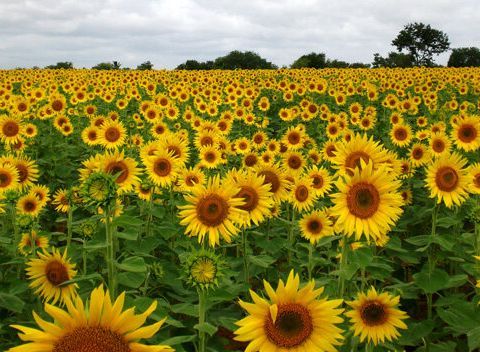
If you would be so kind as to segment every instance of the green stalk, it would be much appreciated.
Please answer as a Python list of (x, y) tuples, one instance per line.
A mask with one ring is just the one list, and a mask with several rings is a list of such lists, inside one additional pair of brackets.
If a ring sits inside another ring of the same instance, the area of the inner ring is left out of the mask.
[(83, 271), (83, 275), (86, 275), (87, 271), (87, 256), (86, 243), (86, 239), (84, 236), (83, 240), (82, 251), (82, 259)]
[(291, 265), (292, 257), (293, 256), (292, 251), (291, 249), (293, 245), (295, 240), (294, 235), (295, 217), (295, 210), (292, 205), (291, 212), (291, 221), (289, 226), (288, 235), (288, 245), (289, 243), (288, 252), (288, 262), (289, 266)]
[(344, 236), (342, 243), (341, 260), (340, 258), (339, 269), (339, 274), (338, 295), (339, 298), (343, 298), (345, 291), (345, 280), (344, 271), (348, 262), (348, 257), (349, 245), (348, 236)]
[(246, 231), (244, 228), (242, 231), (242, 239), (243, 255), (244, 275), (244, 280), (247, 285), (249, 284), (249, 266), (247, 250), (247, 236)]
[[(438, 207), (435, 203), (435, 205), (432, 212), (432, 220), (431, 239), (431, 243), (432, 243), (429, 249), (428, 256), (428, 270), (430, 277), (433, 272), (435, 268), (435, 264), (434, 251), (432, 247), (434, 242), (433, 241), (436, 235), (436, 227), (438, 211)], [(427, 296), (427, 310), (428, 308), (427, 315), (428, 319), (432, 319), (432, 293), (428, 293)]]
[(70, 247), (70, 246), (72, 238), (72, 231), (73, 213), (73, 207), (72, 205), (68, 208), (67, 227), (67, 251)]
[[(198, 289), (199, 305), (198, 307), (199, 311), (199, 326), (202, 327), (206, 320), (206, 308), (207, 294), (206, 290)], [(199, 347), (198, 351), (201, 352), (205, 352), (206, 350), (206, 337), (205, 333), (202, 328), (200, 331), (199, 329)]]
[(307, 268), (308, 272), (308, 278), (309, 282), (312, 278), (313, 264), (313, 244), (310, 244), (308, 248), (308, 264)]
[(374, 351), (374, 347), (373, 343), (367, 343), (365, 346), (365, 352), (372, 352)]
[(106, 240), (107, 250), (107, 257), (108, 279), (108, 284), (110, 293), (112, 298), (116, 296), (116, 279), (115, 274), (116, 276), (115, 267), (115, 251), (113, 234), (113, 230), (111, 222), (112, 213), (113, 213), (110, 206), (108, 206), (105, 213)]
[(152, 194), (149, 200), (148, 199), (147, 214), (146, 233), (146, 237), (150, 237), (151, 227), (151, 223), (153, 219), (152, 209), (153, 207), (153, 198), (155, 191), (155, 187), (153, 187)]

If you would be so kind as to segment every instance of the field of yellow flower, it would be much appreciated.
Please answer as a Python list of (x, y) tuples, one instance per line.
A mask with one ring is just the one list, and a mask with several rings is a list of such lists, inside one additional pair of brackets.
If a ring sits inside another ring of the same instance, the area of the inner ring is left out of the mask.
[(335, 351), (471, 351), (480, 349), (480, 311), (479, 304), (480, 248), (480, 69), (391, 69), (258, 70), (246, 71), (16, 70), (0, 71), (0, 350), (16, 352), (207, 351), (295, 352)]

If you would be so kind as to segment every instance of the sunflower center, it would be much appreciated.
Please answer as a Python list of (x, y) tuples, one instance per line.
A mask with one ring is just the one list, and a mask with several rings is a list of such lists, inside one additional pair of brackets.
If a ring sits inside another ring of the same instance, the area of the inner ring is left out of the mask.
[(120, 184), (126, 180), (129, 174), (127, 165), (122, 161), (117, 161), (119, 162), (114, 162), (108, 165), (106, 169), (106, 172), (112, 175), (117, 175), (118, 173), (118, 176), (115, 181), (118, 184)]
[(363, 160), (367, 164), (370, 159), (370, 158), (368, 154), (362, 151), (355, 151), (348, 155), (345, 161), (345, 166), (347, 169), (347, 173), (351, 175), (351, 176), (354, 174), (352, 170), (356, 168), (361, 168), (361, 160)]
[(63, 108), (63, 103), (59, 100), (55, 100), (54, 102), (53, 100), (52, 106), (51, 104), (53, 110), (59, 112), (57, 111), (61, 111)]
[(404, 141), (407, 137), (407, 133), (405, 129), (403, 128), (397, 128), (394, 133), (395, 139), (399, 141)]
[(313, 188), (317, 189), (321, 189), (323, 187), (324, 181), (322, 176), (318, 175), (314, 175), (312, 178), (313, 186)]
[(115, 127), (109, 127), (105, 132), (105, 138), (107, 141), (112, 143), (117, 141), (121, 136), (120, 131)]
[(202, 137), (200, 141), (200, 145), (203, 146), (213, 145), (213, 139), (209, 136), (206, 136)]
[(69, 277), (67, 269), (64, 264), (58, 261), (51, 261), (46, 265), (45, 272), (47, 278), (50, 283), (55, 286), (58, 286), (64, 282), (69, 280)]
[(373, 301), (369, 301), (371, 302), (367, 302), (361, 307), (360, 314), (362, 321), (368, 326), (374, 326), (381, 325), (385, 323), (388, 317), (387, 313), (385, 311), (385, 307), (381, 303)]
[(371, 184), (363, 182), (360, 182), (353, 185), (350, 189), (347, 194), (347, 206), (349, 210), (353, 215), (362, 219), (367, 219), (374, 215), (379, 208), (380, 198), (379, 192), (375, 186)]
[(278, 311), (275, 323), (272, 320), (270, 314), (264, 326), (266, 334), (272, 343), (279, 347), (290, 348), (298, 346), (308, 339), (313, 330), (313, 321), (307, 308), (300, 304), (296, 303), (287, 303), (278, 305)]
[(302, 166), (302, 162), (301, 160), (298, 156), (294, 155), (288, 158), (288, 166), (292, 169), (296, 170), (300, 168)]
[(315, 234), (319, 234), (322, 230), (323, 227), (321, 221), (320, 221), (317, 219), (312, 219), (308, 221), (307, 226), (308, 229), (310, 233)]
[(437, 186), (441, 191), (450, 192), (454, 190), (458, 186), (459, 178), (457, 172), (451, 167), (446, 166), (440, 168), (437, 172), (435, 177), (435, 181)]
[(211, 152), (207, 152), (205, 155), (205, 160), (208, 162), (213, 163), (216, 159), (216, 157), (215, 153)]
[(87, 136), (90, 141), (95, 141), (97, 139), (97, 135), (96, 131), (91, 131), (87, 134), (89, 135)]
[(288, 142), (293, 145), (295, 145), (299, 143), (300, 141), (300, 136), (299, 134), (295, 132), (291, 132), (288, 136)]
[(168, 160), (164, 158), (160, 158), (162, 159), (157, 159), (154, 164), (154, 172), (159, 176), (164, 177), (170, 174), (171, 170), (172, 170), (172, 166), (169, 160)]
[(249, 167), (254, 166), (257, 162), (257, 157), (253, 154), (249, 154), (245, 159), (245, 165)]
[(438, 139), (432, 143), (432, 147), (435, 152), (439, 153), (443, 152), (445, 148), (445, 144), (442, 140)]
[(415, 148), (412, 153), (412, 155), (414, 159), (419, 160), (423, 157), (424, 153), (424, 152), (422, 148)]
[(190, 187), (192, 187), (196, 185), (199, 181), (198, 177), (194, 175), (190, 175), (192, 176), (187, 176), (185, 179), (185, 183)]
[(216, 267), (214, 263), (211, 259), (203, 257), (204, 258), (200, 258), (193, 263), (190, 270), (192, 276), (194, 280), (200, 283), (207, 283), (212, 282), (216, 275)]
[(174, 157), (180, 157), (182, 154), (179, 148), (175, 146), (171, 146), (171, 145), (167, 147), (168, 154), (172, 152)]
[(307, 187), (303, 185), (301, 185), (297, 187), (295, 191), (295, 196), (296, 200), (300, 202), (304, 202), (308, 199), (309, 193), (309, 191)]
[(280, 179), (274, 172), (266, 170), (264, 171), (259, 172), (259, 175), (266, 177), (263, 184), (270, 184), (271, 186), (270, 193), (271, 191), (274, 195), (277, 192), (280, 187)]
[(244, 198), (243, 199), (245, 203), (244, 205), (238, 206), (238, 208), (246, 211), (250, 211), (254, 210), (257, 206), (259, 201), (259, 197), (257, 192), (251, 187), (247, 186), (243, 186), (240, 191), (239, 191), (235, 197), (242, 198)]
[(28, 200), (24, 203), (23, 208), (26, 212), (33, 212), (36, 208), (36, 203)]
[(7, 121), (3, 126), (2, 130), (3, 134), (7, 137), (12, 137), (16, 136), (19, 132), (20, 129), (18, 124), (14, 121)]
[(97, 326), (92, 327), (78, 327), (71, 332), (64, 336), (55, 344), (52, 352), (129, 352), (131, 351), (127, 343), (122, 336), (108, 329)]
[(197, 214), (199, 219), (203, 224), (207, 226), (214, 227), (220, 225), (227, 218), (229, 209), (229, 205), (227, 201), (220, 196), (215, 194), (211, 194), (202, 198), (198, 203), (196, 209)]
[(335, 155), (336, 149), (334, 145), (331, 145), (326, 148), (326, 153), (328, 156), (329, 157), (334, 157)]
[(474, 177), (473, 181), (474, 185), (478, 188), (480, 188), (480, 173), (476, 173), (478, 174), (474, 175)]
[(458, 137), (461, 141), (465, 143), (469, 143), (476, 139), (477, 135), (477, 131), (473, 125), (469, 124), (464, 124), (459, 128), (458, 133)]
[(8, 173), (3, 172), (1, 173), (0, 174), (0, 188), (5, 188), (9, 186), (11, 184), (12, 180), (12, 176)]

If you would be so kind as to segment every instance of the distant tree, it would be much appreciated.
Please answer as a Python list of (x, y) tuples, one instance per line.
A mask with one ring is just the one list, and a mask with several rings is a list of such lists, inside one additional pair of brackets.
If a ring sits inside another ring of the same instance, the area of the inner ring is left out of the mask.
[(349, 63), (346, 62), (341, 60), (333, 59), (334, 60), (327, 59), (327, 61), (325, 67), (332, 68), (347, 68), (349, 67)]
[(447, 34), (439, 30), (433, 28), (429, 25), (415, 22), (406, 25), (392, 42), (392, 45), (396, 47), (399, 52), (406, 50), (412, 58), (412, 61), (415, 66), (434, 66), (433, 55), (437, 55), (442, 53), (449, 49), (450, 43)]
[(403, 68), (408, 67), (413, 67), (413, 61), (412, 57), (408, 54), (399, 53), (395, 52), (390, 52), (387, 57), (383, 57), (378, 53), (374, 53), (374, 60), (372, 64), (372, 68), (385, 67), (391, 67), (389, 68), (399, 67)]
[(219, 57), (214, 61), (213, 68), (218, 69), (273, 69), (277, 67), (270, 62), (251, 51), (241, 52), (236, 50), (231, 52), (225, 56)]
[(113, 69), (120, 69), (121, 65), (118, 61), (113, 61)]
[(353, 63), (349, 64), (349, 67), (352, 68), (369, 68), (370, 66), (370, 64), (361, 63), (359, 62), (355, 62), (357, 63)]
[(480, 67), (480, 49), (476, 47), (465, 47), (463, 48), (457, 48), (453, 49), (448, 61), (448, 67)]
[(291, 68), (297, 69), (302, 68), (313, 68), (320, 69), (325, 67), (326, 63), (326, 55), (323, 53), (316, 53), (312, 52), (309, 54), (303, 55), (297, 59), (292, 63)]
[(48, 69), (72, 69), (73, 67), (73, 63), (71, 62), (58, 62), (54, 65), (49, 65), (44, 68)]
[(137, 70), (152, 70), (153, 68), (153, 64), (149, 61), (147, 61), (137, 66)]
[(92, 67), (92, 69), (103, 70), (116, 70), (120, 69), (121, 65), (118, 61), (114, 61), (112, 62), (102, 62)]

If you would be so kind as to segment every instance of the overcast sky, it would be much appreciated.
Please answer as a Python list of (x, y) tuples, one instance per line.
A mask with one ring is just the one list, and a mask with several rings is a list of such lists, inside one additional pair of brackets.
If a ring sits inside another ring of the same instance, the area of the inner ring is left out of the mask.
[[(480, 46), (480, 0), (406, 0), (402, 1), (346, 0), (212, 0), (0, 0), (0, 68), (43, 66), (61, 61), (72, 61), (75, 67), (90, 67), (100, 62), (117, 60), (125, 67), (134, 67), (149, 59), (156, 68), (173, 68), (188, 59), (203, 61), (222, 56), (233, 50), (252, 50), (278, 66), (289, 65), (298, 57), (309, 52), (325, 52), (328, 58), (357, 62), (371, 63), (375, 52), (384, 55), (395, 49), (389, 45), (406, 23), (417, 21), (428, 24), (447, 33), (452, 47)], [(449, 54), (443, 54), (435, 60), (441, 64), (446, 64)]]

